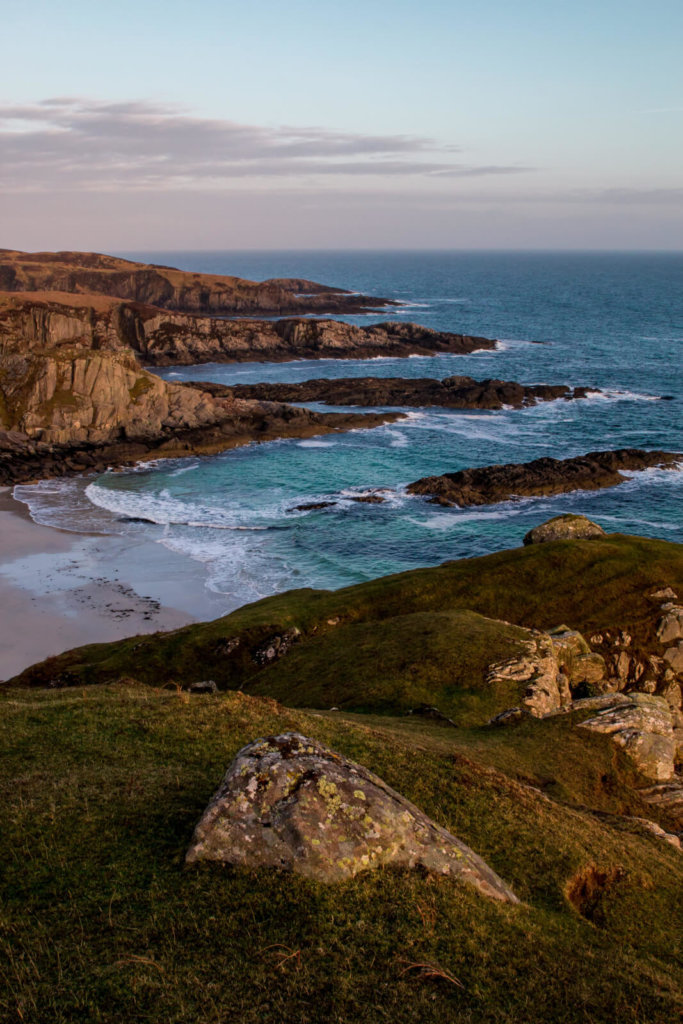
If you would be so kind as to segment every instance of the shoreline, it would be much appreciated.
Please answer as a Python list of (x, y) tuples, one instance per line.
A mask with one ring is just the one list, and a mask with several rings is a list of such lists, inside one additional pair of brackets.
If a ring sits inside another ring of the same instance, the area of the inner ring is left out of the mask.
[(0, 487), (0, 681), (8, 679), (34, 663), (74, 647), (174, 629), (196, 622), (218, 617), (233, 609), (228, 597), (212, 593), (205, 587), (195, 561), (147, 538), (66, 531), (34, 522), (26, 505), (13, 497), (12, 487)]

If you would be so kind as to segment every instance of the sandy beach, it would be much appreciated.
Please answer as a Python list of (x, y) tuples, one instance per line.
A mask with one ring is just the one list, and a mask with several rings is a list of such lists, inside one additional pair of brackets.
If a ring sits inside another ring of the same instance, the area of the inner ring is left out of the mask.
[(227, 600), (205, 589), (197, 563), (152, 541), (127, 537), (74, 533), (35, 524), (24, 504), (14, 499), (10, 488), (0, 489), (0, 680), (6, 680), (39, 660), (83, 644), (109, 641), (132, 635), (174, 629), (197, 620), (211, 619), (229, 611)]

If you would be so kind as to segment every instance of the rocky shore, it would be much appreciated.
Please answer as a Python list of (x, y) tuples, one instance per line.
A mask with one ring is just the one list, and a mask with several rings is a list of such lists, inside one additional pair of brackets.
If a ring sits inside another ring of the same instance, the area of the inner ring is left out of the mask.
[(448, 506), (466, 507), (492, 504), (516, 498), (559, 494), (579, 490), (594, 490), (617, 485), (625, 481), (624, 471), (641, 471), (651, 467), (673, 468), (683, 460), (683, 453), (623, 449), (614, 451), (591, 452), (585, 455), (567, 459), (540, 458), (527, 463), (498, 465), (467, 469), (458, 472), (423, 478), (409, 485), (407, 489), (410, 494), (430, 496), (432, 503)]
[(235, 397), (291, 402), (320, 402), (332, 405), (436, 407), (497, 410), (506, 407), (522, 408), (557, 399), (571, 400), (585, 397), (589, 394), (599, 393), (599, 389), (546, 384), (528, 385), (494, 379), (477, 380), (467, 376), (452, 376), (442, 380), (427, 378), (377, 378), (371, 377), (309, 380), (299, 383), (269, 383), (233, 386), (231, 390)]
[(223, 416), (212, 422), (179, 428), (175, 426), (110, 442), (87, 441), (44, 442), (19, 431), (0, 431), (0, 486), (91, 472), (102, 472), (109, 467), (131, 465), (147, 459), (189, 456), (193, 454), (211, 454), (257, 441), (261, 442), (282, 438), (305, 438), (354, 429), (371, 428), (400, 418), (400, 414), (317, 413), (277, 403), (236, 401), (225, 408)]

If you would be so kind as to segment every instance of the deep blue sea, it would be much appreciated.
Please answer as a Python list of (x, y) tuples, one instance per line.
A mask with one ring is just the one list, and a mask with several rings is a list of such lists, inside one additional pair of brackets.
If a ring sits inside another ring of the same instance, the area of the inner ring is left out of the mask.
[[(255, 444), (216, 456), (160, 462), (87, 480), (55, 481), (16, 489), (38, 521), (76, 530), (145, 534), (196, 561), (209, 588), (225, 595), (230, 608), (272, 593), (302, 586), (334, 588), (384, 574), (519, 545), (528, 528), (564, 511), (584, 513), (609, 530), (683, 541), (683, 472), (653, 470), (633, 476), (626, 484), (608, 490), (510, 502), (481, 509), (443, 509), (406, 494), (404, 485), (422, 476), (495, 463), (520, 462), (546, 455), (563, 458), (598, 449), (637, 447), (683, 451), (683, 254), (395, 252), (149, 252), (121, 254), (195, 271), (237, 275), (259, 280), (271, 277), (303, 277), (405, 302), (401, 309), (345, 319), (361, 324), (390, 318), (416, 321), (432, 328), (499, 338), (498, 350), (463, 356), (200, 366), (157, 371), (168, 380), (204, 379), (227, 384), (361, 375), (442, 377), (458, 374), (514, 380), (597, 386), (604, 394), (581, 401), (548, 403), (531, 409), (485, 412), (415, 409), (399, 424), (329, 437)], [(385, 504), (358, 504), (349, 499), (378, 487), (387, 488)], [(296, 513), (292, 506), (323, 500), (337, 501), (335, 507)], [(153, 519), (155, 525), (124, 523), (120, 517)]]

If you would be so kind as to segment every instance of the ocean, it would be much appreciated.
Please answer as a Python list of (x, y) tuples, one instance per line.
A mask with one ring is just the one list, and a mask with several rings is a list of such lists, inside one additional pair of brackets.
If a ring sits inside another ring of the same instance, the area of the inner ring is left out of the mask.
[[(209, 589), (224, 596), (226, 609), (295, 587), (336, 588), (390, 573), (519, 545), (527, 529), (561, 512), (584, 513), (607, 529), (683, 542), (683, 472), (654, 470), (635, 475), (617, 488), (510, 502), (473, 510), (444, 509), (405, 493), (406, 484), (423, 476), (496, 463), (521, 462), (542, 456), (565, 458), (593, 450), (629, 447), (683, 451), (681, 351), (683, 347), (683, 254), (416, 252), (149, 252), (120, 254), (194, 271), (236, 275), (261, 280), (270, 277), (304, 277), (362, 292), (400, 299), (404, 306), (377, 314), (342, 318), (360, 324), (389, 319), (412, 320), (430, 327), (500, 339), (497, 351), (455, 356), (205, 365), (154, 371), (170, 381), (211, 380), (226, 384), (357, 376), (443, 377), (455, 374), (598, 387), (603, 394), (572, 402), (562, 400), (522, 410), (476, 411), (413, 409), (403, 421), (371, 430), (310, 439), (254, 444), (215, 456), (161, 461), (99, 476), (18, 486), (14, 496), (27, 503), (35, 521), (69, 530), (146, 536), (192, 559)], [(386, 488), (382, 505), (352, 501), (375, 488)], [(336, 502), (328, 508), (302, 512), (293, 507), (320, 501)], [(124, 522), (131, 516), (153, 522)]]

